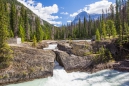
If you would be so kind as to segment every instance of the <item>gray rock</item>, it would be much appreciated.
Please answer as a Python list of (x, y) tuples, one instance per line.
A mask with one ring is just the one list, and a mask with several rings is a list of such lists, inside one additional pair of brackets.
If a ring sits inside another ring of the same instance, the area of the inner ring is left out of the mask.
[(12, 83), (21, 81), (25, 81), (34, 79), (39, 78), (43, 78), (48, 76), (52, 76), (53, 75), (54, 61), (56, 56), (54, 52), (49, 50), (45, 51), (40, 49), (35, 49), (19, 47), (13, 47), (15, 46), (11, 47), (14, 52), (14, 58), (12, 64), (13, 65), (9, 65), (11, 66), (5, 69), (0, 70), (0, 84), (7, 83), (5, 84), (10, 83)]
[(80, 42), (75, 42), (70, 44), (68, 43), (58, 43), (57, 47), (58, 47), (59, 50), (67, 52), (69, 54), (73, 54), (79, 56), (85, 56), (86, 53), (90, 53), (91, 49), (92, 51), (92, 46), (90, 44), (83, 42), (84, 43)]
[(85, 56), (85, 57), (76, 56), (74, 55), (70, 55), (65, 52), (61, 51), (55, 51), (57, 56), (56, 58), (57, 62), (59, 62), (60, 65), (63, 66), (66, 71), (70, 71), (77, 70), (81, 71), (86, 70), (86, 67), (87, 69), (89, 65), (90, 66), (92, 62), (92, 57), (88, 56), (90, 57)]

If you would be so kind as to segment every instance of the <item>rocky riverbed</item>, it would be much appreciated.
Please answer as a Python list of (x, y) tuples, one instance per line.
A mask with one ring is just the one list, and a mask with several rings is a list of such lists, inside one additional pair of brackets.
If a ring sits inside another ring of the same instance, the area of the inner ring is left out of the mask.
[[(70, 43), (72, 42), (66, 41), (47, 41), (39, 43), (37, 48), (32, 48), (31, 46), (27, 47), (21, 46), (23, 45), (17, 46), (11, 45), (11, 47), (14, 53), (14, 58), (12, 64), (8, 68), (0, 70), (0, 85), (10, 83), (18, 83), (16, 82), (26, 81), (38, 78), (42, 78), (50, 76), (54, 75), (53, 74), (54, 62), (57, 61), (67, 72), (80, 71), (84, 71), (92, 73), (98, 71), (106, 69), (113, 69), (121, 71), (129, 71), (129, 62), (128, 60), (120, 61), (116, 62), (102, 63), (96, 65), (95, 66), (93, 61), (94, 55), (90, 54), (90, 53), (93, 49), (95, 53), (99, 47), (103, 46), (107, 47), (111, 51), (112, 55), (115, 55), (117, 51), (117, 48), (113, 48), (112, 50), (111, 46), (116, 47), (109, 42), (96, 44), (90, 42), (82, 41), (81, 42), (77, 41)], [(50, 48), (44, 48), (45, 47), (50, 47), (49, 44), (53, 45), (54, 43), (54, 48), (56, 48), (56, 51), (55, 49), (53, 50)], [(23, 44), (27, 46), (29, 44)], [(114, 51), (113, 49), (115, 49), (115, 53)], [(43, 48), (45, 49), (44, 51)], [(47, 50), (50, 49), (52, 50)], [(56, 47), (57, 45), (57, 49)]]

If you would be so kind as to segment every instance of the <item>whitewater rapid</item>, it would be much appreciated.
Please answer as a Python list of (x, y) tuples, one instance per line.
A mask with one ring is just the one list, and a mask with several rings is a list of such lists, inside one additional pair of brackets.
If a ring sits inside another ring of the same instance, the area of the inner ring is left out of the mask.
[[(40, 79), (35, 79), (35, 80), (22, 83), (16, 84), (6, 85), (9, 86), (129, 86), (129, 72), (121, 72), (113, 70), (105, 70), (101, 71), (91, 74), (84, 72), (77, 72), (67, 73), (64, 69), (63, 67), (59, 66), (60, 65), (56, 62), (55, 61), (55, 66), (53, 72), (53, 77), (44, 78)], [(57, 45), (58, 44), (50, 44), (48, 48), (44, 48), (47, 49), (55, 49)]]
[(60, 65), (56, 62), (55, 61), (55, 66), (53, 72), (53, 77), (50, 77), (42, 79), (35, 79), (35, 80), (22, 83), (16, 84), (6, 85), (9, 86), (129, 86), (129, 73), (127, 72), (121, 72), (113, 70), (104, 70), (96, 73), (90, 74), (89, 74), (85, 72), (77, 72), (67, 73), (64, 69), (63, 67), (59, 66)]

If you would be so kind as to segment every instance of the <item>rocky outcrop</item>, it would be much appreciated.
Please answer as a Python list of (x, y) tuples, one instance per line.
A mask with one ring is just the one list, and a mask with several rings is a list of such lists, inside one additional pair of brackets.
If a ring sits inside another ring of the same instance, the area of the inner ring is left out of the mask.
[(89, 43), (85, 42), (72, 42), (71, 44), (67, 43), (58, 43), (57, 47), (58, 47), (59, 50), (67, 52), (69, 54), (73, 54), (79, 56), (84, 56), (89, 53), (91, 52), (92, 48), (92, 47)]
[(37, 78), (48, 77), (46, 76), (51, 76), (53, 75), (54, 61), (56, 55), (55, 54), (53, 51), (46, 51), (38, 49), (35, 49), (27, 48), (12, 46), (14, 47), (11, 47), (14, 52), (14, 58), (12, 63), (8, 68), (0, 70), (0, 84), (7, 83), (5, 84), (10, 83), (22, 81), (25, 81)]
[(88, 66), (92, 64), (92, 56), (86, 56), (82, 57), (73, 55), (69, 55), (68, 53), (61, 51), (55, 51), (56, 53), (56, 59), (58, 63), (62, 66), (63, 66), (66, 71), (73, 71), (77, 70), (82, 71), (86, 70), (88, 67)]
[(85, 56), (91, 52), (92, 48), (92, 47), (89, 43), (85, 42), (75, 42), (77, 43), (73, 43), (71, 44), (72, 50), (71, 48), (71, 53), (78, 56)]

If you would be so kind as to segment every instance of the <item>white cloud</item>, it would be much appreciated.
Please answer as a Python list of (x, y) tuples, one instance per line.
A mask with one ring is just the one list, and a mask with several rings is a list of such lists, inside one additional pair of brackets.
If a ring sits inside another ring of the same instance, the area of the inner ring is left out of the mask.
[(41, 18), (47, 21), (52, 24), (63, 24), (59, 21), (53, 21), (56, 19), (61, 18), (57, 16), (54, 16), (51, 14), (58, 13), (59, 10), (57, 5), (55, 4), (53, 4), (53, 6), (44, 7), (42, 4), (43, 3), (37, 3), (33, 0), (26, 0), (28, 1), (24, 0), (16, 0), (18, 1), (25, 5), (27, 7), (31, 10)]
[(73, 21), (70, 20), (66, 22), (70, 23)]
[(61, 9), (64, 9), (64, 7), (61, 7)]
[(109, 8), (111, 4), (112, 4), (114, 3), (107, 1), (109, 0), (102, 0), (97, 2), (96, 2), (89, 5), (84, 8), (83, 10), (89, 13), (90, 14), (94, 13), (101, 14), (102, 12), (102, 8), (104, 11)]
[(60, 14), (66, 15), (70, 14), (67, 12), (61, 12)]
[(109, 0), (101, 0), (99, 1), (98, 1), (89, 5), (87, 5), (82, 9), (81, 9), (76, 12), (72, 14), (70, 14), (70, 17), (74, 17), (79, 13), (83, 11), (85, 11), (90, 14), (94, 14), (93, 13), (97, 14), (101, 14), (102, 12), (102, 8), (104, 11), (109, 8), (111, 4), (112, 4), (114, 3), (107, 1)]

